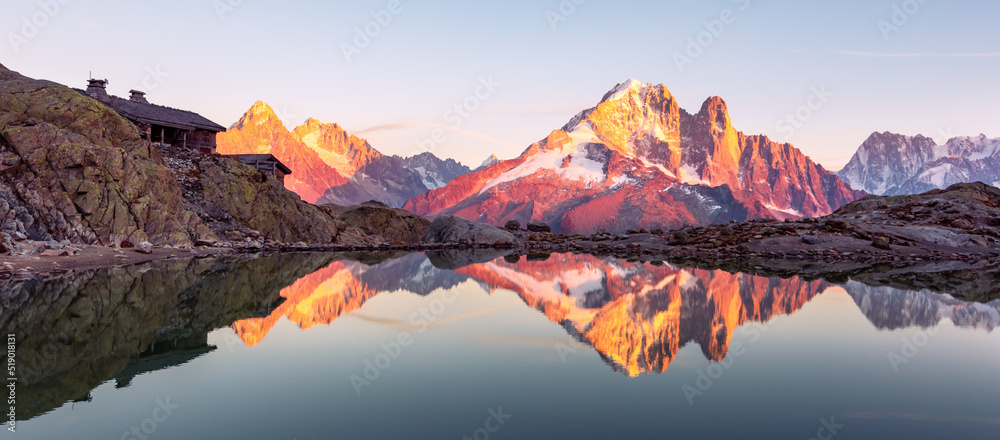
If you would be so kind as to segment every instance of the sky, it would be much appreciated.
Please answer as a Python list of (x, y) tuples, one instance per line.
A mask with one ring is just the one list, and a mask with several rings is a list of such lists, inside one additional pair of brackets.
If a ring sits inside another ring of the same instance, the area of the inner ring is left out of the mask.
[(870, 133), (886, 131), (944, 139), (961, 135), (1000, 137), (1000, 26), (1000, 2), (981, 0), (667, 0), (645, 1), (569, 0), (355, 0), (349, 1), (265, 0), (5, 0), (0, 18), (0, 63), (25, 75), (83, 88), (90, 76), (110, 79), (109, 93), (127, 97), (130, 88), (146, 91), (151, 102), (194, 111), (229, 127), (258, 99), (269, 103), (290, 130), (310, 117), (339, 124), (385, 153), (408, 156), (428, 151), (475, 167), (491, 154), (510, 159), (600, 100), (608, 90), (630, 78), (668, 86), (682, 108), (694, 113), (710, 95), (725, 99), (737, 130), (793, 144), (830, 170), (840, 169)]

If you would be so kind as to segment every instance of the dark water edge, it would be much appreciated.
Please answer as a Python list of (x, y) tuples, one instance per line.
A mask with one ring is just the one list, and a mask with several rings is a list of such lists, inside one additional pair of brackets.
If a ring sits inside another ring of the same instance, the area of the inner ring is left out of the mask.
[[(500, 259), (509, 263), (551, 263), (558, 266), (560, 255), (504, 255), (491, 250), (434, 252), (425, 254), (391, 253), (290, 253), (267, 255), (231, 255), (206, 258), (159, 261), (135, 266), (110, 268), (0, 283), (3, 294), (0, 312), (0, 334), (17, 336), (18, 420), (31, 420), (71, 402), (87, 402), (93, 389), (112, 379), (118, 387), (125, 387), (138, 375), (178, 366), (218, 349), (208, 343), (208, 333), (243, 320), (266, 317), (284, 301), (278, 293), (298, 280), (339, 261), (355, 262), (366, 270), (359, 278), (374, 291), (393, 291), (404, 289), (424, 296), (437, 289), (454, 287), (467, 277), (452, 270)], [(870, 285), (846, 279), (838, 279), (873, 325), (880, 329), (927, 328), (937, 325), (945, 308), (957, 326), (992, 329), (999, 324), (993, 313), (1000, 305), (974, 308), (947, 295), (926, 291), (903, 290), (891, 285)], [(687, 262), (679, 265), (705, 269), (712, 264)], [(772, 277), (772, 284), (778, 285), (783, 278)], [(604, 359), (617, 370), (621, 368), (610, 359)], [(663, 263), (643, 263), (658, 266)]]

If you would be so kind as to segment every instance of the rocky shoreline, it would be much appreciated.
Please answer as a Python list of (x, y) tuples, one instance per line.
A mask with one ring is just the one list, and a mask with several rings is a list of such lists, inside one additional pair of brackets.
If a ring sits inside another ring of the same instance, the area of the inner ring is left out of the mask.
[[(258, 239), (245, 239), (184, 248), (152, 247), (145, 243), (132, 249), (72, 245), (68, 242), (22, 242), (20, 255), (0, 257), (0, 278), (25, 277), (74, 269), (138, 264), (159, 259), (193, 257), (231, 253), (270, 254), (296, 252), (365, 253), (465, 252), (474, 257), (449, 257), (456, 262), (475, 257), (484, 261), (511, 255), (525, 255), (533, 259), (544, 259), (554, 253), (573, 253), (615, 257), (626, 260), (692, 266), (769, 276), (821, 278), (836, 282), (858, 279), (874, 284), (913, 289), (933, 289), (975, 299), (992, 300), (1000, 295), (1000, 189), (982, 184), (964, 184), (915, 196), (889, 197), (869, 197), (850, 204), (827, 217), (794, 221), (758, 220), (669, 231), (633, 231), (619, 235), (600, 233), (588, 235), (553, 234), (546, 224), (530, 223), (525, 230), (518, 222), (509, 222), (503, 229), (454, 217), (440, 217), (429, 225), (415, 225), (410, 237), (423, 231), (423, 240), (388, 242), (376, 234), (368, 243), (317, 245)], [(400, 216), (406, 214), (373, 204), (341, 209), (362, 211), (369, 224), (380, 215)], [(357, 228), (371, 229), (358, 223)]]

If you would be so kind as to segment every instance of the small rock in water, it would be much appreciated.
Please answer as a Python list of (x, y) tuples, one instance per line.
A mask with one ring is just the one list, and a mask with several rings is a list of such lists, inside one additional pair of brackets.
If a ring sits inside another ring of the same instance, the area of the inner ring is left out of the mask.
[(815, 245), (820, 243), (820, 239), (818, 237), (810, 235), (804, 235), (802, 238), (803, 243), (811, 245)]
[(135, 249), (137, 252), (145, 254), (153, 254), (153, 246), (149, 241), (145, 241), (138, 244)]
[(213, 247), (217, 244), (218, 244), (217, 240), (216, 240), (209, 238), (204, 238), (196, 240), (195, 245), (195, 246), (204, 247)]

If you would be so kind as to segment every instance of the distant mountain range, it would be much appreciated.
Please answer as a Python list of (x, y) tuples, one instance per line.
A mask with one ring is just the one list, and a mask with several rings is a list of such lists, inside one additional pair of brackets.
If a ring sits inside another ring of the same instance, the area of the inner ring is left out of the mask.
[(723, 99), (710, 97), (695, 115), (681, 109), (667, 87), (630, 80), (611, 89), (596, 107), (584, 111), (543, 140), (530, 146), (520, 157), (498, 163), (457, 178), (445, 186), (410, 200), (403, 208), (424, 216), (454, 215), (498, 225), (510, 220), (547, 222), (558, 232), (583, 233), (598, 231), (623, 232), (629, 229), (671, 228), (757, 218), (792, 218), (827, 215), (841, 206), (862, 196), (790, 144), (779, 144), (763, 136), (749, 136), (735, 130)]
[(318, 204), (356, 205), (373, 199), (394, 207), (400, 207), (408, 200), (445, 185), (456, 177), (471, 172), (469, 168), (451, 159), (443, 160), (428, 152), (409, 158), (383, 155), (365, 140), (349, 134), (337, 124), (326, 124), (312, 118), (290, 132), (266, 103), (258, 101), (226, 132), (218, 136), (218, 153), (223, 154), (272, 154), (292, 169), (293, 173), (285, 178), (286, 187), (300, 195), (304, 200)]
[(899, 195), (918, 194), (934, 189), (943, 189), (957, 183), (981, 182), (1000, 187), (1000, 139), (990, 139), (983, 135), (976, 137), (956, 137), (941, 145), (929, 138), (920, 135), (913, 137), (885, 132), (872, 134), (861, 146), (848, 164), (838, 175), (855, 189), (878, 195)]
[(780, 219), (824, 216), (867, 193), (882, 195), (915, 194), (964, 182), (980, 181), (996, 186), (1000, 185), (1000, 139), (957, 137), (940, 146), (928, 137), (875, 132), (866, 140), (843, 171), (832, 174), (791, 145), (777, 143), (764, 136), (750, 136), (735, 130), (724, 101), (716, 96), (706, 100), (698, 112), (693, 114), (681, 109), (667, 87), (630, 80), (610, 90), (596, 107), (584, 111), (510, 161), (491, 156), (474, 170), (451, 159), (443, 160), (429, 152), (409, 158), (384, 155), (363, 139), (351, 135), (339, 126), (310, 119), (290, 132), (267, 104), (258, 101), (225, 133), (218, 135), (218, 151), (222, 154), (273, 154), (293, 170), (285, 185), (310, 203), (352, 205), (374, 200), (430, 217), (454, 215), (499, 226), (509, 220), (545, 222), (564, 233), (621, 232), (631, 229), (666, 229), (760, 218)]

